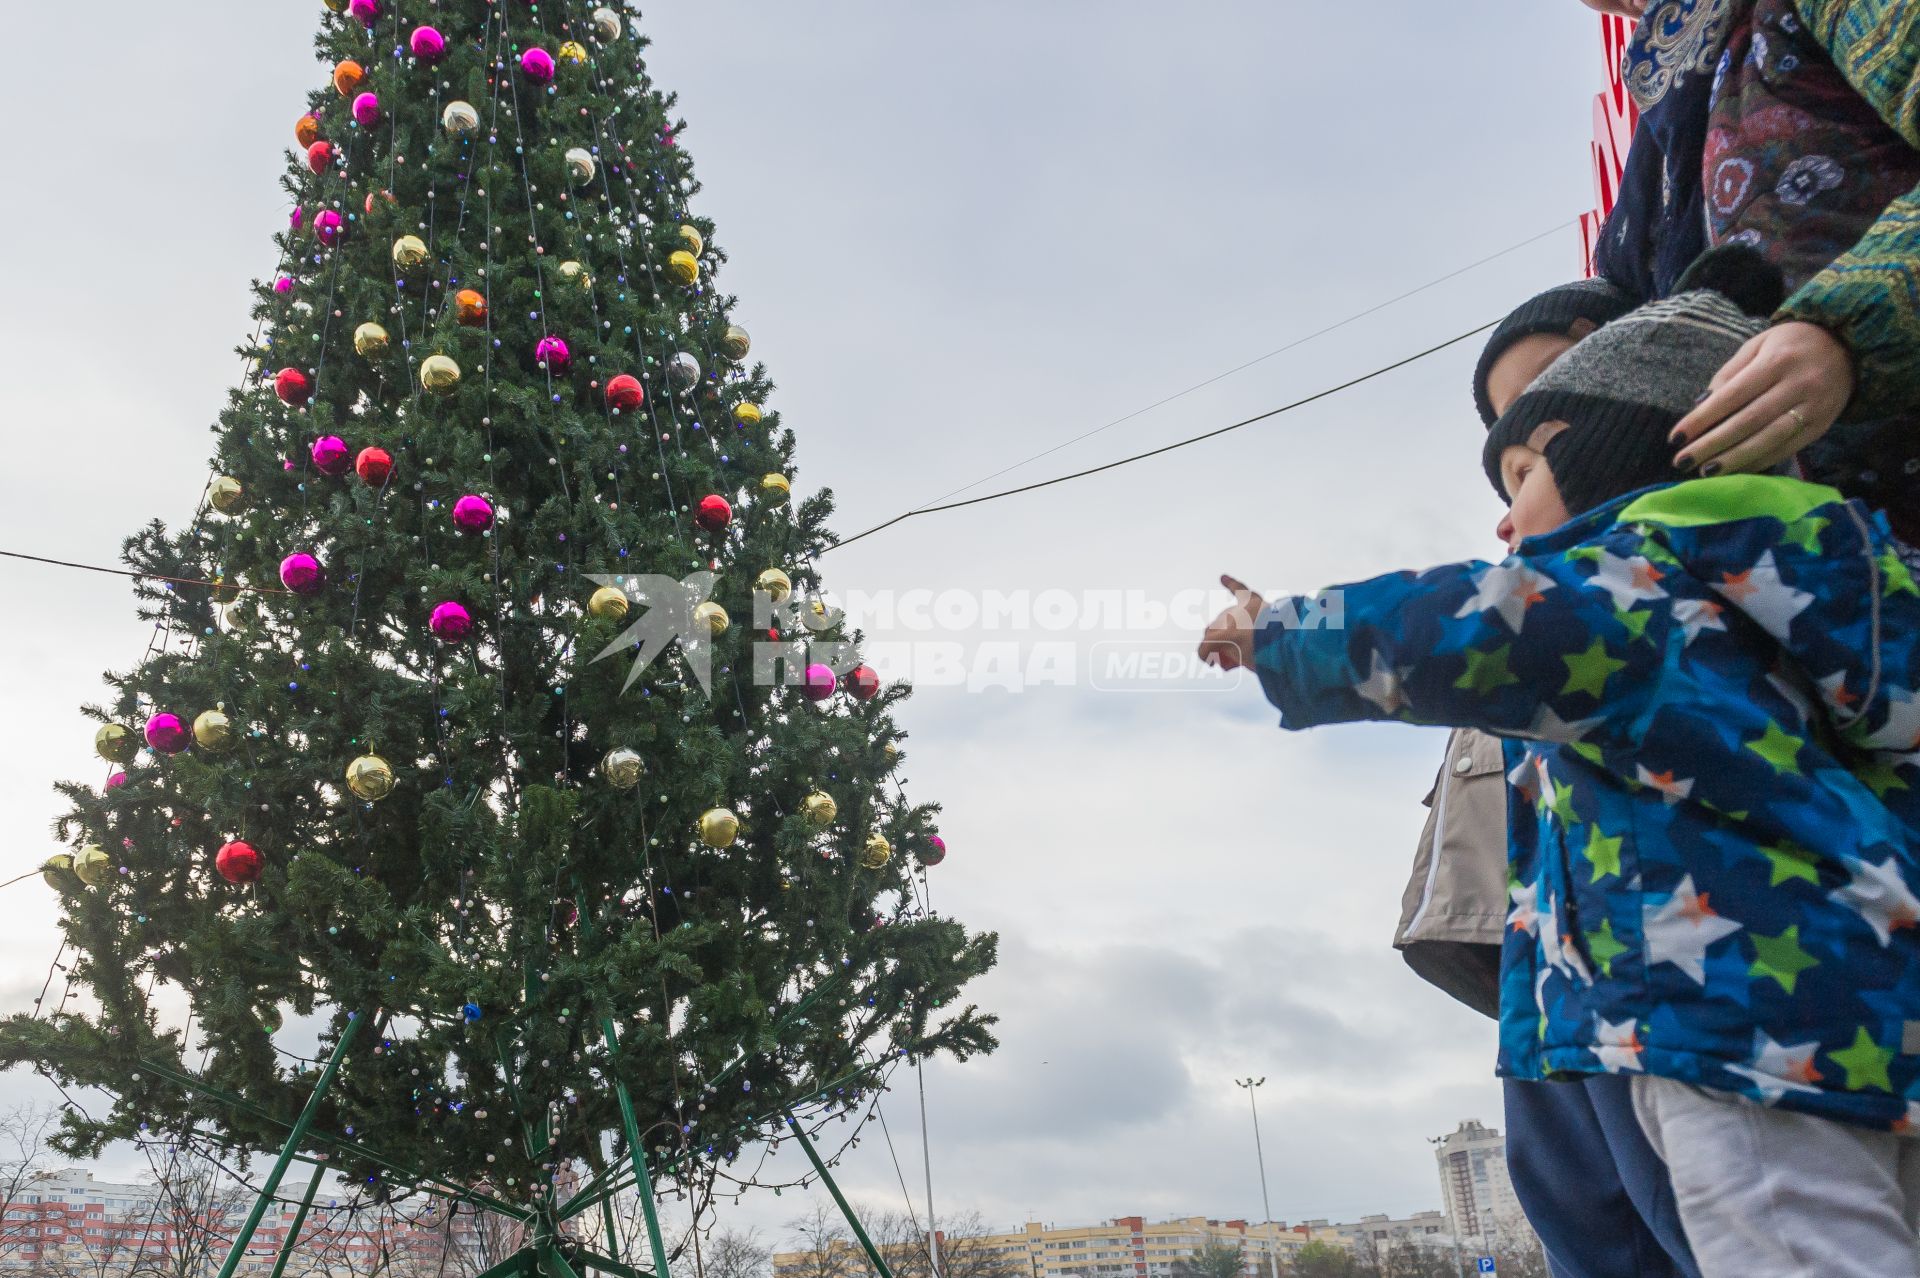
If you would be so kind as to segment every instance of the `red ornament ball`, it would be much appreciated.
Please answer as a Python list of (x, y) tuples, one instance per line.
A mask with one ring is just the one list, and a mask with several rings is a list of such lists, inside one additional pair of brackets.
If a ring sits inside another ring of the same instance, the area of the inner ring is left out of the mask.
[(355, 472), (370, 487), (379, 488), (385, 486), (393, 467), (393, 459), (386, 450), (376, 447), (368, 447), (360, 452), (355, 462)]
[(606, 385), (606, 396), (608, 406), (615, 411), (628, 412), (639, 408), (644, 401), (644, 388), (637, 378), (628, 374), (614, 376)]
[(847, 689), (854, 698), (861, 701), (871, 700), (881, 691), (881, 682), (878, 672), (863, 664), (855, 667), (849, 672), (846, 678)]
[(243, 841), (235, 840), (224, 844), (216, 853), (215, 868), (221, 877), (230, 883), (245, 884), (257, 881), (261, 874), (264, 862), (260, 853), (251, 845)]
[(332, 166), (334, 153), (331, 143), (324, 140), (313, 142), (307, 151), (307, 161), (310, 171), (317, 175), (325, 173)]
[(274, 390), (280, 401), (293, 406), (301, 406), (308, 402), (312, 394), (312, 383), (305, 373), (289, 366), (278, 371), (274, 378)]
[(731, 506), (724, 498), (716, 494), (711, 494), (701, 499), (695, 515), (695, 522), (702, 528), (711, 532), (718, 532), (730, 526), (733, 514)]

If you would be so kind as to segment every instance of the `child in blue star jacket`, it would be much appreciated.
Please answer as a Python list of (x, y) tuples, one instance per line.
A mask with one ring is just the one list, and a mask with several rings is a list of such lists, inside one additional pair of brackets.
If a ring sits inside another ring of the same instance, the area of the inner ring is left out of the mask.
[(1727, 358), (1760, 327), (1769, 302), (1734, 249), (1709, 255), (1687, 291), (1614, 322), (1563, 355), (1494, 425), (1483, 453), (1488, 473), (1512, 507), (1501, 527), (1511, 558), (1402, 572), (1266, 608), (1250, 591), (1210, 629), (1201, 653), (1224, 666), (1251, 665), (1287, 729), (1364, 719), (1479, 728), (1508, 739), (1511, 906), (1501, 974), (1501, 1072), (1526, 1079), (1605, 1072), (1633, 1074), (1635, 1109), (1670, 1169), (1685, 1228), (1705, 1274), (1920, 1274), (1920, 711), (1920, 588), (1881, 516), (1827, 488), (1776, 475), (1678, 481), (1666, 437)]

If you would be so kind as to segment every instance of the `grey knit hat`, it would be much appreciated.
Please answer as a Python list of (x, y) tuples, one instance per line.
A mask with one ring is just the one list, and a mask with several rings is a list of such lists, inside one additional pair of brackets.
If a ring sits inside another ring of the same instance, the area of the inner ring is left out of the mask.
[(1484, 425), (1491, 426), (1497, 417), (1488, 391), (1488, 381), (1495, 363), (1514, 344), (1530, 336), (1545, 334), (1569, 335), (1575, 324), (1584, 320), (1597, 329), (1631, 311), (1637, 302), (1632, 295), (1601, 278), (1580, 280), (1539, 293), (1515, 310), (1495, 329), (1480, 357), (1473, 376), (1474, 399)]
[(1638, 308), (1581, 341), (1547, 368), (1491, 427), (1483, 449), (1483, 465), (1497, 492), (1506, 499), (1499, 461), (1506, 448), (1527, 442), (1541, 423), (1560, 421), (1570, 426), (1547, 443), (1544, 453), (1569, 513), (1576, 516), (1635, 489), (1687, 478), (1673, 464), (1672, 428), (1695, 406), (1721, 368), (1750, 339), (1762, 331), (1785, 293), (1780, 272), (1745, 246), (1728, 246), (1705, 253), (1683, 276), (1673, 297)]

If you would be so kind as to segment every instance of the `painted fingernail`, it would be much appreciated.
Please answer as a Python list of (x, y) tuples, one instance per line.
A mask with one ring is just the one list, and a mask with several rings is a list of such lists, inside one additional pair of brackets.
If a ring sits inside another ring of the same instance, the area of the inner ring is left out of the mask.
[(1708, 463), (1700, 469), (1700, 478), (1706, 478), (1711, 477), (1719, 473), (1722, 469), (1722, 464), (1716, 461)]
[(1669, 434), (1668, 443), (1671, 445), (1679, 445), (1685, 442), (1685, 436), (1682, 431), (1676, 430)]
[(1697, 459), (1683, 456), (1675, 459), (1674, 464), (1675, 468), (1683, 473), (1691, 472), (1697, 463)]
[(1706, 401), (1712, 393), (1710, 389), (1701, 393), (1694, 402), (1697, 405)]

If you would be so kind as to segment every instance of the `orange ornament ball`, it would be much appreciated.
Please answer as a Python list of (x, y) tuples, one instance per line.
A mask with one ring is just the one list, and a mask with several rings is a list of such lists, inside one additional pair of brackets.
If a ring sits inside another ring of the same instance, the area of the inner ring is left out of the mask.
[(310, 113), (301, 117), (296, 124), (296, 138), (300, 146), (304, 148), (310, 147), (320, 139), (320, 127), (318, 118)]
[(349, 59), (338, 64), (333, 72), (332, 82), (337, 92), (344, 98), (353, 95), (366, 80), (366, 73), (363, 67), (356, 61)]
[(479, 291), (470, 288), (461, 290), (455, 295), (454, 302), (456, 319), (461, 325), (474, 327), (485, 326), (488, 316), (488, 307), (486, 299)]

